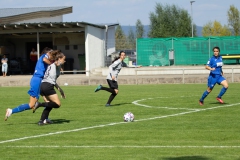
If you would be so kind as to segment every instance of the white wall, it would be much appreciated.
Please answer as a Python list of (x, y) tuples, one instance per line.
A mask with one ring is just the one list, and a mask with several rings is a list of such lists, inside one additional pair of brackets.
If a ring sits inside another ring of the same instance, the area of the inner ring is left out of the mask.
[(111, 27), (108, 28), (107, 37), (107, 55), (109, 55), (114, 52), (115, 52), (116, 48), (115, 50), (115, 26)]
[(35, 19), (27, 20), (22, 21), (14, 22), (14, 24), (19, 23), (37, 23), (52, 22), (63, 22), (63, 16), (57, 16), (53, 17), (48, 17), (50, 18), (47, 17), (43, 18), (39, 18)]
[(104, 60), (105, 52), (104, 45), (105, 47), (104, 39), (105, 29), (96, 28), (91, 26), (86, 26), (85, 29), (85, 42), (86, 60), (86, 70), (91, 70), (95, 68), (103, 67), (104, 65)]

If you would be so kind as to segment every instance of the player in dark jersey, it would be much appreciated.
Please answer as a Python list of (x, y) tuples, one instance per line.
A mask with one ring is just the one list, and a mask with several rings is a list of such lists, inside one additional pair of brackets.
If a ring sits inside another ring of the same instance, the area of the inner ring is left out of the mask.
[(228, 88), (228, 83), (226, 79), (223, 76), (222, 66), (223, 66), (222, 58), (219, 54), (220, 52), (220, 48), (218, 47), (214, 47), (213, 50), (214, 54), (209, 60), (205, 68), (208, 70), (210, 70), (210, 73), (208, 79), (207, 89), (203, 94), (199, 101), (199, 104), (203, 106), (204, 100), (207, 96), (212, 90), (214, 87), (216, 83), (223, 86), (219, 94), (216, 98), (216, 100), (220, 102), (220, 103), (224, 103), (222, 99), (222, 97), (227, 90)]

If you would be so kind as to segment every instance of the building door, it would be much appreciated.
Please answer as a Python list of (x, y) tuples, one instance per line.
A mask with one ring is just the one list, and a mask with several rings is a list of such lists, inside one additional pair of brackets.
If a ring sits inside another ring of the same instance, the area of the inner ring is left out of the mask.
[(80, 70), (85, 70), (86, 66), (85, 58), (85, 54), (78, 54), (78, 58), (80, 67)]

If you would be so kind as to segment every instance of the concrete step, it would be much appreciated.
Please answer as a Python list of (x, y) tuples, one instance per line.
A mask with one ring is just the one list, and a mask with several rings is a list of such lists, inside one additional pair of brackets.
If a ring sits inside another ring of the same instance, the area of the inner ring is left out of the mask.
[(102, 72), (102, 69), (104, 68), (95, 68), (94, 71), (97, 72)]
[(99, 74), (99, 76), (102, 75), (102, 68), (95, 68), (97, 69), (93, 69), (91, 72), (92, 75), (98, 76)]

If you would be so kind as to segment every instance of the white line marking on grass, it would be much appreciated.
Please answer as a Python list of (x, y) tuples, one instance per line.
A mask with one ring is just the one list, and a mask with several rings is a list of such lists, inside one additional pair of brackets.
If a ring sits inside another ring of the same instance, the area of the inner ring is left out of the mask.
[(126, 122), (118, 122), (116, 123), (112, 123), (104, 125), (100, 125), (96, 126), (87, 127), (76, 129), (64, 131), (60, 131), (51, 133), (44, 134), (32, 136), (19, 138), (13, 139), (2, 141), (0, 141), (0, 145), (1, 144), (9, 142), (13, 142), (21, 140), (29, 139), (34, 138), (43, 137), (53, 135), (65, 133), (74, 132), (85, 130), (96, 128), (106, 127), (107, 126), (111, 126), (119, 124), (128, 123)]
[(9, 148), (240, 148), (240, 146), (51, 146), (47, 145), (47, 146), (40, 145), (38, 146), (4, 146), (2, 147)]
[[(134, 101), (132, 103), (139, 106), (150, 108), (159, 108), (164, 109), (179, 110), (190, 110), (197, 111), (202, 109), (194, 109), (184, 108), (180, 108), (166, 107), (160, 107), (150, 106), (142, 104), (137, 103), (143, 101), (147, 100), (152, 99), (153, 99), (155, 98), (149, 98), (145, 99), (142, 99)], [(159, 98), (170, 98), (168, 97), (156, 97)]]
[[(121, 124), (127, 124), (127, 122), (118, 122), (114, 123), (111, 123), (103, 125), (99, 125), (95, 126), (81, 128), (77, 129), (62, 131), (55, 132), (46, 134), (42, 134), (33, 136), (19, 138), (13, 139), (2, 141), (0, 141), (0, 144), (4, 144), (5, 143), (18, 141), (28, 139), (42, 137), (53, 135), (61, 134), (66, 133), (75, 132), (85, 130), (97, 128), (99, 128), (103, 127), (116, 125)], [(239, 105), (240, 105), (240, 103), (235, 103), (237, 104), (223, 105), (214, 107), (191, 111), (178, 113), (176, 114), (167, 115), (156, 117), (143, 119), (135, 120), (135, 122), (145, 121), (150, 120), (158, 119), (172, 117), (176, 116), (183, 115), (196, 112), (202, 111), (211, 110), (219, 108), (228, 107)]]
[(155, 119), (159, 119), (163, 118), (172, 117), (176, 116), (183, 115), (196, 112), (202, 111), (211, 110), (219, 108), (228, 107), (239, 105), (240, 105), (240, 103), (235, 103), (237, 104), (222, 105), (209, 108), (202, 109), (196, 110), (185, 112), (178, 113), (174, 114), (168, 115), (157, 117), (150, 118), (144, 119), (134, 120), (135, 122), (140, 121), (151, 120)]

